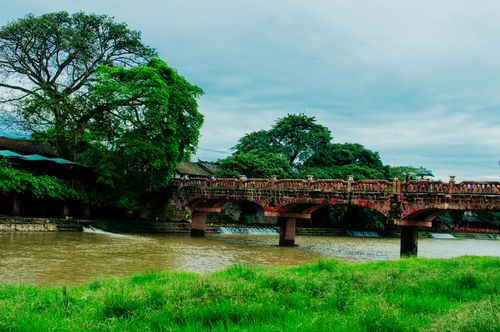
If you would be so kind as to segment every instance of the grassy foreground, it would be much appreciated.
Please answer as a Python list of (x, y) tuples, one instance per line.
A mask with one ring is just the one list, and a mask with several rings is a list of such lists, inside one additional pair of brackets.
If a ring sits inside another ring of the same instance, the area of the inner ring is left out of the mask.
[(220, 272), (204, 275), (185, 273), (145, 273), (125, 278), (91, 282), (83, 286), (63, 288), (45, 288), (29, 286), (0, 285), (0, 331), (85, 331), (89, 330), (130, 331), (190, 331), (213, 330), (276, 331), (406, 331), (498, 331), (500, 324), (500, 258), (462, 257), (448, 260), (410, 259), (359, 264), (352, 264), (335, 261), (320, 261), (315, 264), (289, 268), (271, 268), (235, 266)]

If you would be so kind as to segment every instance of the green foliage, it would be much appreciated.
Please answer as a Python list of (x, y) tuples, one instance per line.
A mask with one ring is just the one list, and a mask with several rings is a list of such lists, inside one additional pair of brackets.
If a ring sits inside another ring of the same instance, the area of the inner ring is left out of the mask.
[(448, 260), (428, 259), (410, 259), (354, 264), (331, 260), (321, 260), (315, 264), (285, 268), (248, 267), (239, 265), (211, 274), (167, 273), (151, 272), (124, 278), (92, 282), (84, 286), (63, 288), (0, 285), (0, 330), (12, 331), (83, 330), (233, 331), (449, 331), (496, 331), (500, 321), (499, 309), (500, 305), (500, 259), (495, 257), (462, 257)]
[(304, 163), (305, 168), (304, 172), (315, 176), (315, 178), (326, 179), (347, 179), (349, 175), (353, 175), (356, 180), (363, 179), (388, 179), (388, 173), (387, 166), (384, 166), (378, 153), (372, 151), (357, 143), (346, 143), (342, 144), (329, 144), (323, 149), (319, 150)]
[(378, 153), (365, 148), (363, 145), (355, 143), (348, 143), (340, 144), (336, 144), (329, 144), (322, 149), (317, 151), (314, 155), (309, 158), (305, 164), (307, 166), (324, 167), (337, 166), (354, 165), (376, 169), (383, 169), (383, 164)]
[[(252, 177), (263, 174), (275, 174), (292, 178), (304, 178), (308, 175), (312, 175), (318, 179), (347, 179), (349, 175), (354, 175), (355, 179), (389, 179), (388, 166), (384, 166), (378, 153), (370, 150), (359, 144), (354, 143), (334, 144), (329, 130), (316, 122), (315, 118), (301, 114), (297, 115), (289, 114), (288, 116), (278, 120), (274, 126), (268, 131), (262, 130), (247, 134), (241, 138), (233, 149), (235, 153), (231, 157), (221, 160), (221, 174), (231, 176), (242, 174)], [(279, 157), (274, 157), (273, 155), (281, 156), (286, 159), (290, 167), (286, 168)], [(281, 172), (275, 168), (284, 168)]]
[(220, 161), (219, 168), (222, 170), (216, 175), (219, 177), (234, 177), (238, 178), (241, 174), (251, 178), (271, 178), (272, 175), (276, 175), (282, 178), (290, 178), (293, 174), (291, 167), (286, 159), (282, 155), (270, 153), (260, 155), (255, 152), (251, 152), (247, 153), (241, 153), (235, 154)]
[(291, 165), (298, 162), (302, 163), (318, 150), (324, 149), (327, 144), (332, 140), (331, 133), (327, 127), (317, 124), (314, 117), (309, 117), (304, 114), (294, 115), (296, 114), (290, 114), (286, 117), (279, 119), (269, 132), (270, 136), (273, 140), (276, 149), (286, 157)]
[(25, 193), (29, 193), (39, 198), (46, 197), (57, 198), (61, 199), (71, 197), (76, 197), (80, 195), (80, 193), (67, 187), (58, 179), (50, 176), (42, 175), (34, 175), (29, 172), (12, 168), (5, 160), (0, 159), (0, 195), (7, 195), (13, 193), (21, 194)]
[(389, 174), (391, 178), (393, 178), (397, 176), (403, 181), (407, 179), (410, 180), (417, 180), (419, 179), (430, 172), (429, 170), (423, 167), (403, 166), (391, 166), (389, 169)]
[(274, 126), (268, 131), (262, 130), (248, 134), (242, 137), (234, 148), (236, 154), (252, 152), (262, 155), (268, 153), (277, 153), (283, 155), (291, 166), (300, 165), (316, 151), (325, 147), (331, 140), (331, 134), (327, 127), (317, 124), (315, 117), (309, 117), (304, 114), (289, 114), (285, 117), (277, 120)]
[(80, 158), (85, 164), (93, 166), (98, 176), (98, 182), (110, 186), (112, 196), (119, 190), (118, 204), (122, 207), (133, 206), (142, 194), (164, 188), (168, 183), (178, 162), (187, 158), (195, 151), (203, 118), (199, 112), (196, 100), (203, 92), (200, 88), (190, 83), (164, 62), (158, 59), (151, 59), (146, 65), (129, 68), (115, 67), (101, 67), (97, 69), (95, 83), (92, 89), (95, 108), (103, 110), (88, 127), (83, 138), (86, 144), (86, 148)]
[(275, 144), (273, 140), (268, 131), (264, 130), (260, 130), (245, 135), (239, 139), (238, 143), (233, 147), (233, 151), (235, 151), (235, 154), (246, 153), (251, 153), (259, 155), (264, 155), (268, 153), (277, 153), (279, 152), (274, 150)]
[(355, 165), (351, 164), (351, 165), (336, 166), (326, 167), (311, 167), (306, 169), (303, 173), (304, 177), (306, 174), (313, 175), (317, 179), (340, 179), (347, 180), (349, 175), (354, 175), (354, 180), (369, 179), (382, 179), (386, 178), (385, 174), (382, 170), (374, 169), (364, 166)]
[(328, 144), (331, 140), (330, 131), (324, 126), (317, 124), (314, 117), (309, 117), (303, 114), (291, 114), (278, 120), (269, 131), (261, 130), (247, 134), (241, 138), (233, 149), (235, 151), (233, 155), (220, 161), (220, 176), (238, 176), (242, 173), (248, 177), (270, 178), (273, 174), (283, 178), (293, 178), (299, 176), (298, 171), (304, 161), (314, 153)]

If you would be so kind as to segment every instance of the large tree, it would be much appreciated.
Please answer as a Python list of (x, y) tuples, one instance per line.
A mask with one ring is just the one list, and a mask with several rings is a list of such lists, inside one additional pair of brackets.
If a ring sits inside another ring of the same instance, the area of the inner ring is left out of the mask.
[(295, 167), (300, 165), (312, 155), (316, 152), (324, 148), (332, 139), (331, 134), (328, 128), (317, 123), (315, 117), (310, 117), (303, 114), (288, 114), (287, 116), (277, 120), (274, 126), (268, 131), (262, 130), (247, 134), (241, 138), (233, 149), (237, 153), (247, 153), (252, 152), (261, 154), (264, 153), (277, 153), (282, 155), (287, 160), (290, 165)]
[(102, 109), (93, 107), (89, 86), (99, 65), (127, 67), (145, 63), (150, 57), (156, 55), (155, 51), (142, 43), (139, 32), (129, 30), (125, 23), (116, 23), (109, 16), (81, 13), (69, 14), (65, 12), (57, 12), (38, 16), (30, 15), (7, 24), (0, 31), (0, 92), (1, 102), (8, 104), (21, 118), (23, 126), (33, 132), (45, 131), (49, 128), (53, 130), (55, 144), (60, 154), (68, 158), (74, 159), (75, 153), (79, 152), (81, 139), (87, 125)]
[(128, 68), (103, 66), (97, 69), (95, 83), (91, 88), (93, 108), (102, 110), (89, 124), (82, 140), (86, 145), (81, 158), (87, 165), (91, 165), (97, 170), (98, 181), (120, 190), (120, 195), (130, 197), (124, 205), (133, 200), (138, 201), (142, 193), (154, 191), (166, 187), (178, 162), (189, 158), (196, 148), (203, 117), (198, 111), (197, 99), (203, 92), (200, 88), (192, 84), (161, 60), (154, 58), (144, 65)]

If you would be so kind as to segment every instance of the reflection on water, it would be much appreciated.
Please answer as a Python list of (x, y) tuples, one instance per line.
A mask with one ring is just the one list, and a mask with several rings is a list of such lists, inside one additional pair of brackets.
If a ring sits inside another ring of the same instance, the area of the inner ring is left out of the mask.
[[(12, 233), (0, 233), (0, 282), (46, 285), (83, 283), (93, 279), (112, 277), (147, 271), (173, 270), (178, 271), (206, 272), (224, 268), (233, 264), (276, 265), (294, 265), (312, 262), (321, 257), (334, 257), (351, 261), (357, 261), (399, 258), (399, 238), (356, 238), (346, 237), (296, 236), (297, 247), (278, 247), (278, 236), (234, 235), (218, 234), (210, 235), (204, 238), (192, 238), (188, 235), (128, 235), (114, 236), (97, 232), (67, 233), (30, 233), (14, 232)], [(500, 256), (500, 241), (467, 239), (453, 240), (424, 238), (419, 240), (419, 257), (454, 257), (464, 255), (481, 255)]]

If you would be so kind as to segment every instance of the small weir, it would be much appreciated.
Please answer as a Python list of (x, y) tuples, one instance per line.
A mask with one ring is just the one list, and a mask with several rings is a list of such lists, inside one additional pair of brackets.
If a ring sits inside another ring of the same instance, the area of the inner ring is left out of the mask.
[(109, 232), (103, 230), (92, 226), (86, 226), (84, 227), (83, 228), (83, 232), (87, 233), (104, 235), (116, 237), (131, 237), (133, 236), (121, 234)]
[(430, 233), (431, 238), (444, 239), (457, 239), (456, 237), (451, 234), (447, 233)]
[(374, 231), (346, 231), (346, 235), (348, 236), (355, 237), (370, 237), (372, 238), (381, 237), (381, 236), (378, 232)]
[(261, 227), (249, 227), (227, 226), (222, 226), (217, 228), (217, 232), (224, 234), (238, 234), (261, 235), (276, 235), (280, 234), (273, 228)]

